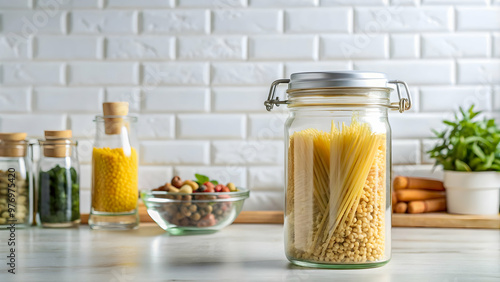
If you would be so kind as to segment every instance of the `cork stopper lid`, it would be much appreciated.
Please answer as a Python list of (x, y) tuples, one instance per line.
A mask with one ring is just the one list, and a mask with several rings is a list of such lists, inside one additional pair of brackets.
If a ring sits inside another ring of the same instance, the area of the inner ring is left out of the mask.
[(47, 130), (45, 131), (44, 132), (45, 138), (46, 140), (61, 139), (70, 139), (72, 136), (72, 131), (70, 130), (63, 130), (51, 131)]
[(27, 135), (27, 133), (0, 133), (0, 140), (9, 141), (22, 141), (26, 139)]
[(71, 142), (72, 132), (73, 131), (69, 130), (47, 131), (45, 133), (45, 139), (48, 141), (43, 142), (43, 149), (45, 157), (50, 157), (61, 158), (71, 156)]
[(26, 153), (27, 143), (25, 140), (28, 134), (19, 132), (20, 133), (0, 133), (0, 157), (24, 157)]
[[(105, 123), (105, 133), (109, 135), (120, 134), (121, 130), (124, 125), (124, 119), (118, 116), (127, 116), (129, 109), (129, 102), (104, 102), (103, 105), (103, 111)], [(116, 116), (118, 117), (105, 117), (107, 116)]]

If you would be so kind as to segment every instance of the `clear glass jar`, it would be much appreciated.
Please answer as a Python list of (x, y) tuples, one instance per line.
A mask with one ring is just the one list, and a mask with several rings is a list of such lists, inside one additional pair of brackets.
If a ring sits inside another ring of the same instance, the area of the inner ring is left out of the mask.
[[(388, 120), (388, 108), (397, 108), (403, 111), (409, 109), (412, 100), (402, 97), (399, 107), (390, 103), (390, 83), (383, 74), (360, 72), (331, 72), (327, 73), (304, 73), (292, 74), (291, 80), (279, 80), (273, 83), (269, 99), (266, 103), (268, 110), (275, 104), (288, 104), (289, 116), (285, 124), (286, 152), (285, 174), (286, 192), (285, 215), (285, 250), (287, 258), (293, 263), (303, 266), (329, 268), (364, 268), (384, 265), (390, 260), (391, 254), (391, 131)], [(288, 101), (273, 100), (274, 88), (278, 83), (289, 83)]]
[[(96, 128), (96, 137), (93, 150), (92, 163), (92, 189), (91, 212), (89, 220), (89, 224), (92, 229), (100, 229), (123, 230), (137, 228), (139, 223), (138, 208), (138, 153), (136, 149), (138, 143), (136, 129), (137, 117), (126, 116), (128, 109), (127, 103), (127, 111), (119, 115), (106, 115), (106, 107), (104, 116), (97, 116), (95, 120)], [(124, 102), (104, 103), (105, 104), (119, 105)]]
[(80, 172), (77, 149), (77, 142), (71, 140), (71, 130), (65, 130), (61, 131), (45, 131), (45, 136), (46, 140), (39, 140), (40, 150), (41, 154), (38, 164), (38, 178), (37, 222), (40, 226), (50, 228), (62, 228), (79, 226), (80, 220), (80, 199), (79, 194), (80, 190), (79, 177)]
[(33, 189), (32, 174), (32, 168), (29, 151), (30, 146), (26, 140), (26, 133), (0, 133), (0, 228), (7, 227), (14, 223), (16, 227), (26, 227), (31, 225), (33, 221), (33, 210), (32, 193)]

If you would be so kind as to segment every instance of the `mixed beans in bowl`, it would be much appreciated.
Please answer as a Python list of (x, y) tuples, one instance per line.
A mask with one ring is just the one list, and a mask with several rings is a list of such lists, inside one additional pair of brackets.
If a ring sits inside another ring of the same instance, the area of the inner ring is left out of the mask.
[(148, 213), (155, 222), (163, 229), (173, 235), (178, 235), (198, 233), (210, 233), (215, 232), (231, 224), (236, 218), (243, 208), (244, 200), (249, 197), (249, 190), (241, 188), (236, 188), (234, 184), (230, 183), (226, 185), (220, 184), (216, 181), (208, 179), (206, 176), (196, 174), (196, 180), (183, 180), (176, 175), (171, 182), (150, 191), (145, 191), (141, 192), (141, 197), (147, 208)]

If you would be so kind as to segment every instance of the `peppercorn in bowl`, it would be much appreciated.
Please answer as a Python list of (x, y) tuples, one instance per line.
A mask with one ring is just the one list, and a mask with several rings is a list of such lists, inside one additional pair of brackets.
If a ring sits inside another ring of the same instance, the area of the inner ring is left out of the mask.
[(178, 176), (174, 177), (171, 182), (150, 191), (145, 191), (141, 192), (141, 197), (147, 208), (148, 213), (151, 217), (159, 226), (170, 234), (177, 235), (211, 233), (215, 232), (231, 224), (236, 218), (242, 210), (245, 199), (249, 197), (249, 192), (247, 189), (237, 188), (231, 183), (223, 185), (202, 175), (196, 175), (197, 180), (189, 180), (181, 181)]

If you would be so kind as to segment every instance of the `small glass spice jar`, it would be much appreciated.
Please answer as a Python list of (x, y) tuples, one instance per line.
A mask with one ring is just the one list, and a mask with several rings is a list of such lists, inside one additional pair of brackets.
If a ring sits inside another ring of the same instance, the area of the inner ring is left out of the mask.
[(32, 174), (32, 168), (28, 141), (25, 140), (27, 135), (26, 133), (0, 133), (0, 227), (5, 227), (13, 224), (17, 227), (26, 227), (31, 225), (33, 221), (33, 210), (32, 193), (33, 189)]
[(72, 134), (72, 130), (63, 130), (61, 131), (45, 131), (45, 140), (39, 140), (41, 155), (38, 164), (38, 179), (37, 222), (41, 227), (56, 228), (75, 227), (80, 223), (79, 170), (79, 164), (77, 154), (77, 142), (71, 140)]
[[(293, 263), (301, 266), (327, 268), (367, 268), (385, 265), (391, 258), (391, 129), (388, 120), (388, 109), (394, 109), (402, 112), (411, 108), (411, 100), (407, 85), (401, 81), (390, 81), (383, 73), (347, 71), (343, 72), (313, 72), (292, 74), (290, 79), (283, 79), (273, 82), (269, 96), (265, 104), (269, 112), (275, 105), (286, 104), (289, 109), (289, 116), (285, 124), (286, 155), (285, 172), (285, 250), (287, 258)], [(288, 100), (280, 101), (274, 97), (276, 86), (281, 83), (288, 83)], [(399, 100), (396, 104), (390, 102), (391, 84), (397, 89)], [(399, 86), (404, 86), (407, 96), (403, 98)]]
[(138, 118), (128, 116), (128, 102), (112, 102), (103, 104), (103, 116), (96, 116), (96, 137), (93, 150), (92, 161), (92, 189), (91, 212), (89, 219), (89, 224), (92, 229), (124, 230), (137, 228), (139, 223), (138, 208), (138, 162), (136, 124)]

